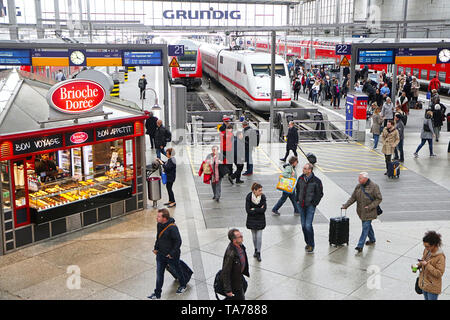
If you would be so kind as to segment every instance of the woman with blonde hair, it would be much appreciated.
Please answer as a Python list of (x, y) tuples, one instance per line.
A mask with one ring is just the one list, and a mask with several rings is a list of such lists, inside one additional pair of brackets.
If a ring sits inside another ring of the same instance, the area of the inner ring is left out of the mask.
[(372, 117), (371, 115), (372, 123), (371, 130), (369, 131), (373, 134), (374, 144), (373, 149), (376, 149), (378, 145), (379, 139), (379, 137), (381, 133), (381, 128), (383, 121), (383, 120), (380, 114), (380, 109), (375, 101), (372, 105), (373, 113)]

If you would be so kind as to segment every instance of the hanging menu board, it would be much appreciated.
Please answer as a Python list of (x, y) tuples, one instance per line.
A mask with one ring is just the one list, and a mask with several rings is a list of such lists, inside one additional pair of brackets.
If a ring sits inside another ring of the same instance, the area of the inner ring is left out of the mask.
[(49, 136), (43, 137), (39, 137), (27, 139), (22, 139), (13, 141), (13, 154), (16, 155), (26, 154), (48, 150), (62, 148), (63, 146), (63, 139), (62, 134), (57, 134)]

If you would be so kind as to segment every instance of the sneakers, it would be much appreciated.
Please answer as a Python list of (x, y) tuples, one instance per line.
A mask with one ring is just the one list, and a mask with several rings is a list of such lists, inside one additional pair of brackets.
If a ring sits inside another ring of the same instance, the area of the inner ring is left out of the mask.
[(413, 154), (415, 158), (418, 158), (418, 153), (416, 152)]
[(160, 296), (158, 297), (154, 292), (153, 294), (147, 297), (147, 298), (152, 300), (156, 300), (162, 298)]
[(234, 183), (238, 184), (242, 184), (245, 182), (241, 180), (238, 180)]
[(366, 240), (365, 245), (374, 245), (375, 243), (375, 241), (367, 241)]
[(361, 253), (363, 250), (363, 248), (357, 247), (355, 247), (355, 251), (356, 249), (357, 253)]
[(280, 213), (277, 211), (272, 211), (272, 215), (276, 216), (280, 216)]
[(251, 173), (247, 172), (242, 175), (244, 176), (249, 176), (253, 174), (254, 173)]
[(313, 247), (308, 245), (305, 249), (306, 251), (306, 253), (313, 253), (314, 252), (314, 248)]
[(186, 286), (181, 286), (177, 289), (176, 294), (181, 294), (185, 292), (186, 290)]

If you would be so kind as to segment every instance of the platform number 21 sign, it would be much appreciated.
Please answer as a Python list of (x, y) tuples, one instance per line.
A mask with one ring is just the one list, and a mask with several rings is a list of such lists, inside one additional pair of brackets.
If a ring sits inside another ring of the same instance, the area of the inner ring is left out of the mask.
[(169, 45), (168, 48), (168, 55), (171, 56), (183, 56), (184, 54), (184, 45)]

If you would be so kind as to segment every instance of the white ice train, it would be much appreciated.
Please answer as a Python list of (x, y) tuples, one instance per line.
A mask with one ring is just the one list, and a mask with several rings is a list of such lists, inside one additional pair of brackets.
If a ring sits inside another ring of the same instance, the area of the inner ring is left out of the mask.
[[(224, 47), (211, 44), (201, 44), (200, 51), (202, 55), (202, 70), (223, 85), (226, 89), (240, 98), (253, 110), (261, 112), (269, 112), (270, 108), (271, 58), (270, 54), (245, 50), (231, 50)], [(277, 55), (275, 62), (275, 70), (276, 74), (275, 85), (275, 90), (282, 90), (282, 98), (276, 99), (276, 107), (289, 107), (291, 104), (291, 87), (286, 65), (285, 61), (282, 57)]]

